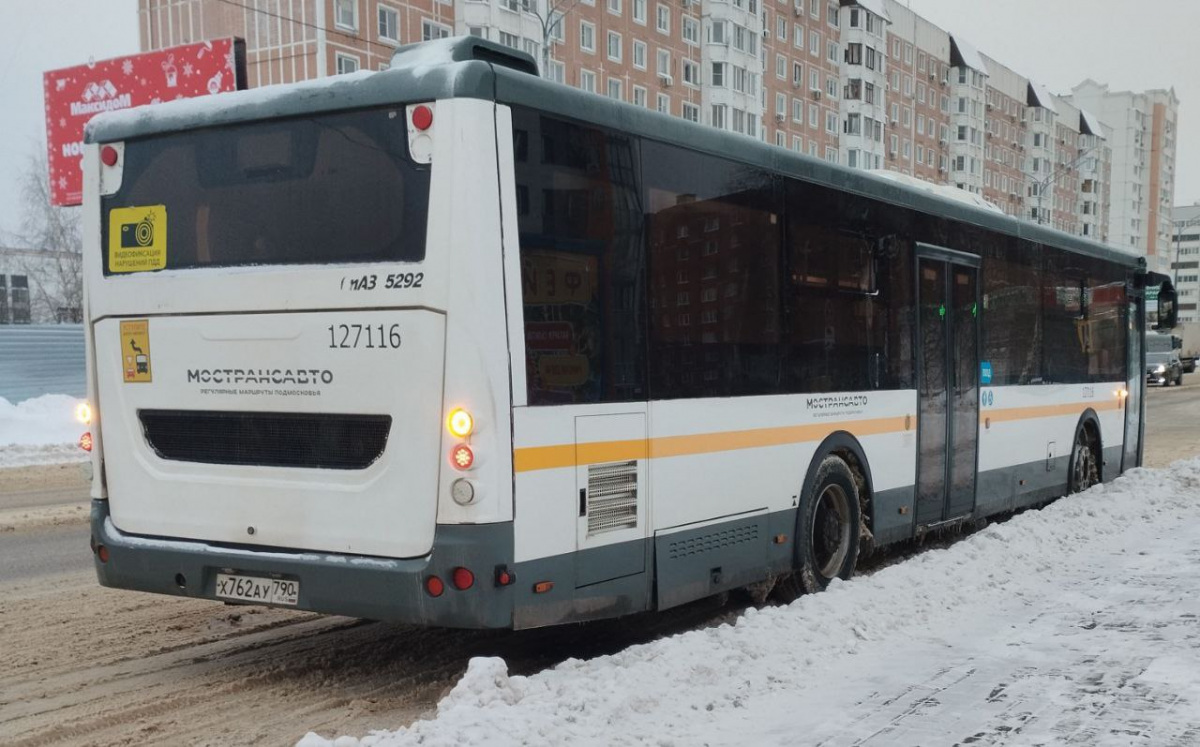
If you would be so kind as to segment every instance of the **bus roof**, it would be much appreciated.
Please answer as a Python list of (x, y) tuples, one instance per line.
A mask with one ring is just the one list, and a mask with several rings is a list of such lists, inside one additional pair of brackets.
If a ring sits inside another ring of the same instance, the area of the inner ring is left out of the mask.
[(530, 56), (475, 37), (455, 37), (399, 47), (388, 71), (365, 72), (176, 101), (97, 115), (86, 125), (86, 142), (112, 142), (184, 130), (331, 111), (453, 98), (476, 98), (523, 106), (647, 138), (688, 147), (883, 202), (945, 217), (1019, 238), (1052, 245), (1133, 268), (1145, 265), (1143, 259), (1122, 249), (1025, 221), (863, 170), (848, 168), (747, 137), (548, 81), (530, 73), (535, 67)]

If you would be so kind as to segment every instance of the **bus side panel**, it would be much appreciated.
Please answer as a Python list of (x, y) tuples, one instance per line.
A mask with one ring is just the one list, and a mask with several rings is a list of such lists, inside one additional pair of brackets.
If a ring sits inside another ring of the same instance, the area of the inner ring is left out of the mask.
[(1122, 441), (1124, 410), (1118, 392), (1122, 387), (1121, 383), (991, 387), (982, 390), (980, 435), (978, 515), (989, 515), (1010, 510), (1067, 493), (1071, 450), (1081, 416), (1090, 408), (1099, 420), (1104, 457), (1108, 462), (1104, 472), (1106, 479), (1116, 474)]

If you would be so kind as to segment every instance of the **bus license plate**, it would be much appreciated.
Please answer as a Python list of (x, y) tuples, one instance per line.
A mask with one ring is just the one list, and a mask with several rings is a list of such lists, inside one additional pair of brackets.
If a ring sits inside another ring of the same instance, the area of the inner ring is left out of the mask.
[(216, 596), (223, 598), (249, 602), (294, 606), (298, 604), (299, 582), (294, 580), (276, 579), (218, 573), (216, 580)]

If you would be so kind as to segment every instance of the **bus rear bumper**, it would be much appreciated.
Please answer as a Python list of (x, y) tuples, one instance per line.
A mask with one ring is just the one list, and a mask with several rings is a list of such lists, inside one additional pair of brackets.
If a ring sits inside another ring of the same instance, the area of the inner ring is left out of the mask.
[[(202, 541), (157, 538), (123, 533), (110, 521), (108, 500), (93, 500), (91, 510), (93, 558), (99, 582), (103, 586), (227, 602), (215, 593), (218, 572), (299, 581), (297, 605), (273, 605), (322, 613), (435, 626), (471, 628), (512, 628), (515, 587), (498, 585), (498, 569), (512, 569), (513, 524), (438, 525), (430, 555), (406, 560), (320, 552), (292, 552), (214, 544)], [(452, 582), (453, 571), (460, 566), (474, 573), (474, 584), (466, 590), (456, 589)], [(435, 598), (426, 591), (424, 582), (434, 574), (445, 584), (443, 593)], [(100, 561), (99, 546), (106, 548), (107, 561)]]

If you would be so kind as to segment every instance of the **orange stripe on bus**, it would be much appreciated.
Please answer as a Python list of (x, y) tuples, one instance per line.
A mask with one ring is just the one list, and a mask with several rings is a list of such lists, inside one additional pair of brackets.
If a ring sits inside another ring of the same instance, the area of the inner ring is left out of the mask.
[(514, 451), (514, 468), (516, 472), (534, 471), (613, 461), (693, 455), (782, 445), (821, 440), (838, 430), (845, 430), (857, 436), (863, 436), (900, 432), (911, 428), (911, 418), (898, 417), (858, 421), (849, 421), (664, 437), (645, 440), (629, 440), (519, 448)]
[(982, 410), (980, 410), (980, 423), (988, 419), (994, 422), (1000, 422), (1069, 415), (1079, 416), (1089, 407), (1096, 411), (1115, 410), (1121, 410), (1123, 406), (1120, 400), (1111, 400), (1066, 404)]

